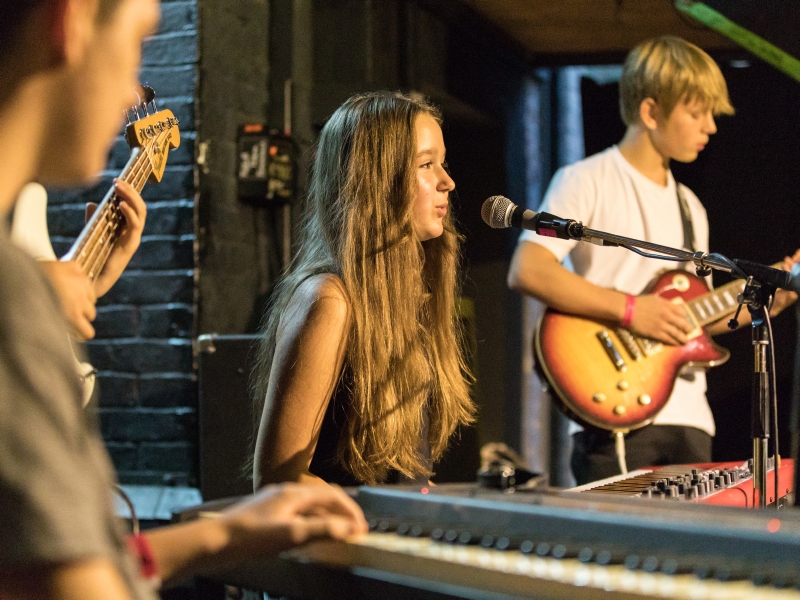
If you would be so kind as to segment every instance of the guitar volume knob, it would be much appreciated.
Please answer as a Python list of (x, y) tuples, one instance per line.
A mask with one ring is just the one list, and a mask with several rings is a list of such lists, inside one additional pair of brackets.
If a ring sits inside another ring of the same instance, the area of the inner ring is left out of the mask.
[(628, 390), (630, 386), (628, 382), (624, 380), (620, 380), (617, 384), (617, 388), (622, 391)]
[(595, 393), (592, 398), (594, 402), (599, 403), (600, 403), (604, 402), (607, 398), (605, 394), (601, 393)]
[(626, 407), (623, 405), (618, 405), (614, 407), (613, 412), (617, 415), (624, 415), (626, 412)]
[(651, 402), (651, 397), (647, 394), (643, 394), (638, 397), (638, 400), (639, 404), (645, 406), (650, 404)]

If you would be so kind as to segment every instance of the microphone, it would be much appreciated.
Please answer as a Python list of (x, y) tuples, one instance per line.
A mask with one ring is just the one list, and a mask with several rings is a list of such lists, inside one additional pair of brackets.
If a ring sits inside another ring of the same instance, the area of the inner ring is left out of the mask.
[(579, 240), (583, 239), (583, 224), (571, 219), (564, 219), (545, 212), (538, 213), (529, 209), (525, 209), (511, 202), (508, 198), (498, 195), (491, 197), (484, 201), (481, 210), (481, 216), (485, 223), (493, 228), (503, 228), (514, 227), (533, 231), (539, 235), (568, 240), (572, 239)]
[(734, 259), (734, 263), (748, 276), (752, 276), (754, 280), (764, 285), (769, 285), (778, 288), (800, 293), (800, 263), (795, 263), (789, 272), (779, 269), (740, 259)]

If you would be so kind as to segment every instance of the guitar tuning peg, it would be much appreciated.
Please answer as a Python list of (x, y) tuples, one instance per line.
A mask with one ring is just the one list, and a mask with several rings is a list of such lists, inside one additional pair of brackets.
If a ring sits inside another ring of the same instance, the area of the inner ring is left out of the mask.
[(145, 117), (149, 115), (147, 104), (147, 91), (145, 87), (141, 85), (137, 85), (134, 89), (138, 99), (138, 103), (137, 106), (141, 107)]
[(158, 110), (156, 106), (155, 99), (156, 94), (153, 88), (146, 84), (143, 86), (144, 96), (144, 102), (148, 104), (152, 104), (154, 114)]

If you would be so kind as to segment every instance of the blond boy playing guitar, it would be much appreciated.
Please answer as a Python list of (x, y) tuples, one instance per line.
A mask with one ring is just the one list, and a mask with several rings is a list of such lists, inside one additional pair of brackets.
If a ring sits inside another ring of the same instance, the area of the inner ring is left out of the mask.
[[(643, 42), (627, 56), (620, 82), (620, 110), (627, 129), (620, 144), (556, 172), (540, 209), (562, 217), (580, 220), (591, 228), (674, 247), (694, 246), (696, 251), (708, 251), (708, 224), (704, 207), (690, 189), (675, 182), (669, 167), (670, 161), (693, 162), (716, 131), (714, 115), (733, 113), (724, 79), (716, 63), (698, 47), (676, 37), (662, 37)], [(655, 294), (637, 296), (666, 265), (661, 261), (650, 260), (620, 248), (607, 248), (542, 237), (526, 232), (521, 237), (509, 270), (508, 286), (565, 313), (616, 323), (636, 334), (670, 345), (685, 344), (692, 327), (681, 307)], [(633, 468), (649, 465), (710, 462), (714, 421), (705, 396), (705, 374), (700, 372), (678, 378), (669, 400), (650, 426), (630, 432), (626, 439), (628, 467)], [(618, 474), (621, 470), (609, 431), (573, 425), (573, 471), (579, 484)], [(773, 316), (795, 300), (795, 295), (779, 291), (772, 309)], [(723, 319), (706, 327), (710, 335), (728, 331)], [(569, 256), (573, 270), (560, 264)], [(575, 365), (575, 377), (580, 377), (580, 365)]]

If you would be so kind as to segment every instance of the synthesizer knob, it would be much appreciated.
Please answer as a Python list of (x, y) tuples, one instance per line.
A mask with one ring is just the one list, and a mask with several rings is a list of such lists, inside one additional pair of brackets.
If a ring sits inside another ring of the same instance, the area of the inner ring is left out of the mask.
[(425, 533), (425, 529), (421, 525), (417, 524), (412, 527), (410, 533), (411, 537), (415, 537), (417, 538), (421, 537), (426, 534)]
[(565, 545), (561, 544), (556, 544), (558, 545), (554, 546), (551, 553), (554, 558), (561, 559), (567, 556), (568, 551)]
[(659, 563), (658, 559), (654, 556), (647, 556), (642, 562), (641, 567), (643, 571), (649, 573), (655, 573), (658, 569)]
[(448, 530), (447, 530), (444, 536), (444, 541), (448, 542), (449, 543), (455, 543), (459, 536), (459, 534), (456, 530), (450, 529)]
[(505, 550), (509, 548), (510, 542), (509, 538), (505, 537), (501, 537), (496, 540), (495, 544), (495, 548), (499, 550)]
[(410, 531), (411, 527), (407, 523), (403, 523), (398, 526), (396, 533), (401, 536), (403, 536), (407, 535)]
[(467, 545), (472, 543), (473, 537), (470, 532), (464, 531), (459, 535), (458, 539), (458, 543), (463, 545)]
[(546, 557), (550, 552), (551, 546), (546, 542), (540, 542), (537, 546), (536, 544), (535, 552), (538, 556), (542, 557)]
[(696, 486), (692, 486), (686, 490), (686, 497), (689, 501), (690, 500), (697, 498), (697, 490)]
[(677, 498), (679, 494), (678, 493), (678, 486), (674, 485), (669, 485), (666, 490), (667, 498)]
[(716, 476), (715, 479), (715, 488), (723, 488), (725, 485), (723, 476)]
[(494, 545), (495, 541), (494, 537), (490, 535), (487, 534), (482, 537), (480, 541), (480, 545), (484, 548), (490, 548)]
[(613, 558), (611, 552), (607, 550), (602, 550), (597, 553), (595, 562), (599, 565), (606, 566), (612, 563)]
[(712, 568), (708, 565), (700, 564), (695, 566), (693, 573), (696, 577), (703, 580), (708, 579), (712, 576)]
[(624, 561), (624, 565), (627, 569), (632, 570), (639, 568), (640, 564), (640, 560), (639, 556), (635, 554), (630, 555), (626, 556)]
[(524, 554), (529, 554), (533, 553), (535, 548), (535, 544), (530, 540), (524, 540), (520, 545), (520, 551)]
[(394, 530), (393, 523), (387, 520), (381, 520), (376, 527), (379, 532), (388, 532)]
[(431, 534), (431, 538), (435, 541), (442, 541), (444, 537), (445, 534), (443, 529), (437, 527), (432, 530)]
[(580, 562), (585, 563), (589, 563), (594, 557), (594, 552), (590, 548), (586, 547), (581, 549), (578, 553), (577, 557)]

